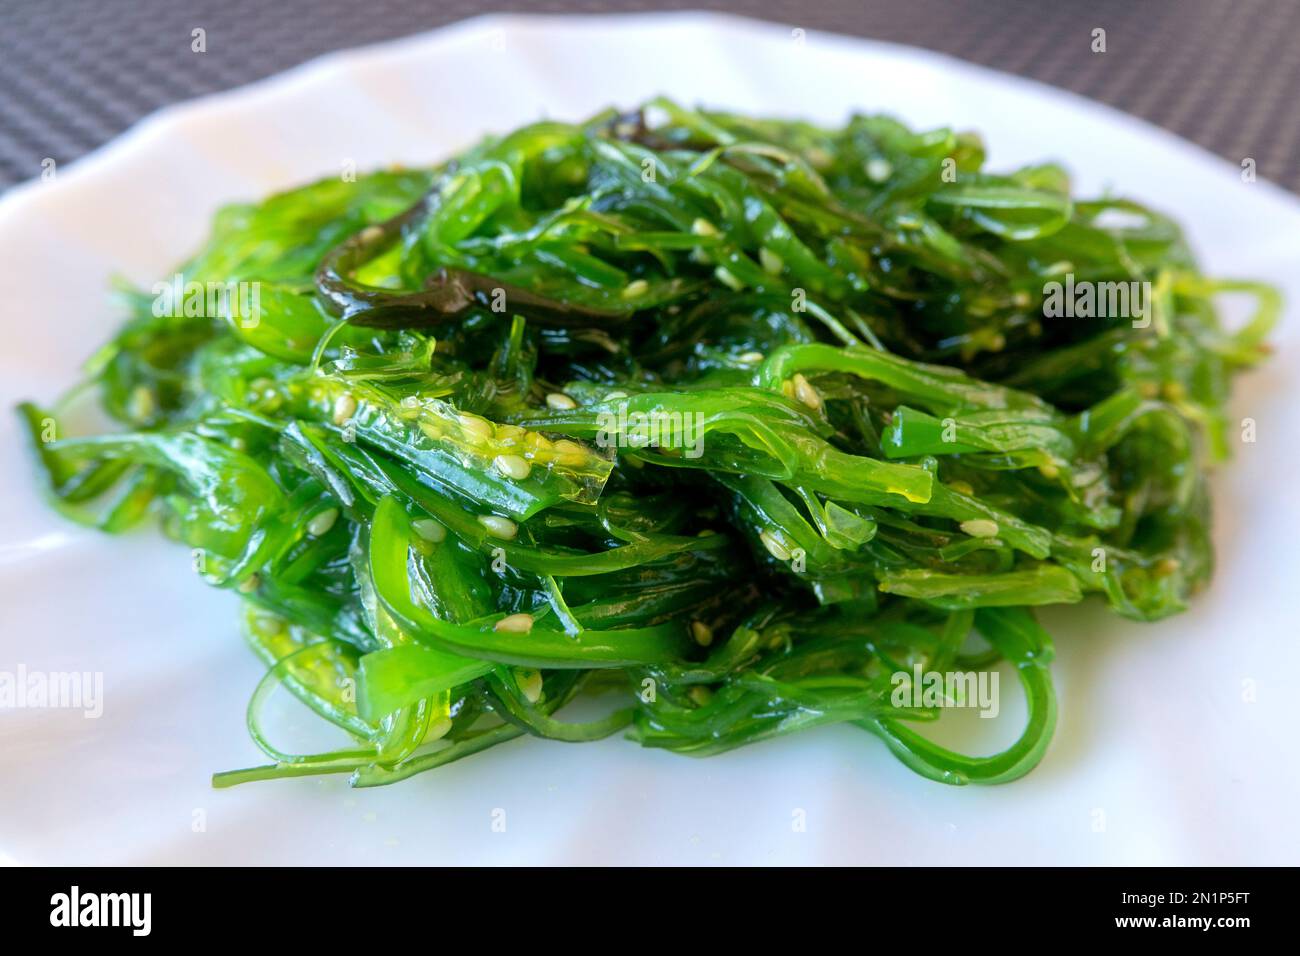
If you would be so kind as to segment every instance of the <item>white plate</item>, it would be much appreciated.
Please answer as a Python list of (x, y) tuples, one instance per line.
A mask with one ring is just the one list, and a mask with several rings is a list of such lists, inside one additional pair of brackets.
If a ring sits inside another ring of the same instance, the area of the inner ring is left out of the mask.
[[(1295, 604), (1300, 577), (1296, 326), (1290, 317), (1277, 334), (1275, 360), (1240, 383), (1232, 410), (1257, 421), (1258, 437), (1217, 480), (1218, 577), (1189, 614), (1154, 625), (1135, 625), (1092, 606), (1047, 616), (1057, 636), (1061, 717), (1055, 743), (1036, 772), (1009, 787), (953, 789), (921, 780), (893, 760), (877, 740), (852, 728), (828, 728), (701, 761), (642, 749), (618, 738), (582, 747), (525, 739), (387, 789), (349, 792), (343, 779), (282, 781), (214, 792), (210, 772), (261, 762), (242, 725), (245, 703), (262, 670), (237, 636), (232, 596), (206, 588), (189, 571), (189, 554), (150, 531), (115, 539), (66, 525), (40, 503), (12, 414), (0, 417), (0, 672), (102, 672), (103, 716), (91, 720), (72, 710), (0, 710), (0, 858), (25, 863), (573, 863), (1296, 863), (1300, 838), (1294, 680), (1300, 669)], [(578, 119), (608, 104), (632, 105), (660, 91), (690, 103), (838, 121), (851, 110), (890, 111), (915, 124), (976, 128), (986, 135), (994, 168), (1051, 157), (1066, 160), (1085, 193), (1110, 187), (1178, 214), (1211, 272), (1274, 280), (1300, 302), (1300, 202), (1266, 182), (1243, 183), (1239, 169), (1145, 123), (1064, 93), (923, 52), (707, 14), (605, 18), (492, 18), (365, 50), (330, 56), (267, 82), (164, 111), (50, 181), (21, 186), (0, 202), (0, 404), (53, 399), (117, 322), (104, 294), (113, 271), (148, 286), (201, 240), (213, 208), (344, 169), (436, 160), (481, 135), (547, 116)]]

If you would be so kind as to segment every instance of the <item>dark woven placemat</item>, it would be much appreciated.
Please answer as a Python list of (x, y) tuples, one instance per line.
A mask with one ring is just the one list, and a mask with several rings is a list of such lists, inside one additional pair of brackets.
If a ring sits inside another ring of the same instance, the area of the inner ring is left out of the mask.
[[(401, 3), (385, 0), (0, 0), (0, 187), (40, 175), (43, 158), (65, 163), (98, 146), (159, 106), (259, 79), (332, 50), (419, 32), (483, 12), (517, 9), (533, 12), (589, 12), (702, 8), (722, 9), (790, 24), (918, 45), (1066, 88), (1143, 117), (1236, 162), (1253, 157), (1260, 175), (1300, 192), (1300, 3), (1295, 0), (1096, 0), (1078, 3), (1008, 0), (734, 0), (728, 3), (571, 0), (494, 4), (473, 0)], [(208, 52), (200, 57), (191, 52), (191, 29), (205, 29)], [(1092, 52), (1092, 30), (1106, 30), (1106, 53)]]

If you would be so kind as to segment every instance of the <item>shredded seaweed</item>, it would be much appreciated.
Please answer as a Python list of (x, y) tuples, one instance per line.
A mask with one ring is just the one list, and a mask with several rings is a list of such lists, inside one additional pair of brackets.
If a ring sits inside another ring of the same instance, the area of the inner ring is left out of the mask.
[[(50, 410), (21, 406), (52, 505), (73, 520), (117, 533), (150, 516), (192, 550), (201, 577), (240, 596), (247, 640), (270, 670), (249, 705), (249, 731), (271, 764), (215, 775), (214, 784), (346, 772), (357, 787), (391, 783), (523, 735), (578, 743), (622, 732), (644, 745), (700, 756), (823, 724), (848, 723), (876, 735), (914, 772), (951, 784), (1005, 782), (1041, 760), (1055, 725), (1051, 642), (1031, 609), (1095, 596), (1129, 619), (1154, 620), (1183, 610), (1212, 572), (1206, 467), (1227, 458), (1236, 430), (1225, 409), (1232, 375), (1261, 361), (1281, 301), (1269, 286), (1203, 277), (1176, 223), (1127, 198), (1074, 199), (1066, 172), (1053, 164), (989, 173), (979, 137), (944, 129), (916, 132), (885, 116), (854, 116), (841, 128), (697, 111), (659, 99), (632, 113), (609, 111), (578, 125), (545, 121), (487, 140), (440, 166), (328, 180), (218, 213), (207, 246), (151, 292), (121, 288), (127, 322), (86, 368), (121, 432), (68, 437)], [(995, 756), (965, 756), (934, 744), (916, 728), (962, 700), (909, 695), (916, 675), (983, 671), (1011, 667), (1027, 699), (1028, 722), (1017, 742)], [(284, 688), (352, 741), (336, 751), (298, 756), (276, 748), (262, 722), (262, 705)], [(1242, 328), (1229, 329), (1214, 305), (1220, 293), (1252, 293), (1259, 307)], [(579, 697), (597, 699), (580, 721), (559, 713)]]

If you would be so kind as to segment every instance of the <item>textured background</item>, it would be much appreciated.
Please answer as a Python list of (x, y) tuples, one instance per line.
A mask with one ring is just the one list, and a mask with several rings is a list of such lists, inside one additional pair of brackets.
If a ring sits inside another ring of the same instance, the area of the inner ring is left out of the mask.
[[(1102, 0), (1047, 3), (1037, 0), (750, 0), (640, 3), (615, 0), (545, 0), (528, 4), (449, 0), (422, 3), (381, 0), (0, 0), (0, 187), (37, 176), (46, 156), (63, 165), (106, 141), (159, 106), (259, 79), (331, 50), (402, 36), (487, 11), (594, 12), (701, 8), (722, 9), (812, 29), (823, 29), (922, 46), (1066, 88), (1140, 116), (1237, 162), (1254, 157), (1259, 175), (1300, 192), (1300, 2), (1296, 0)], [(207, 30), (207, 53), (191, 52), (191, 29)], [(1107, 53), (1091, 53), (1091, 30), (1106, 29)]]

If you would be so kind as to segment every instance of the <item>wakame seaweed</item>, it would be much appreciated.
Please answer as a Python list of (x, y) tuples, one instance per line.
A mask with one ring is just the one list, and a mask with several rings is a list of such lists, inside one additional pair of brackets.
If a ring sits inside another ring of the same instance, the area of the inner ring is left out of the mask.
[[(854, 116), (841, 128), (689, 110), (659, 99), (632, 113), (607, 112), (579, 125), (545, 121), (487, 140), (440, 166), (332, 179), (218, 212), (207, 246), (151, 292), (122, 288), (128, 321), (86, 368), (119, 432), (73, 438), (58, 425), (70, 402), (22, 408), (52, 504), (73, 520), (117, 533), (149, 516), (192, 550), (201, 577), (240, 596), (247, 640), (269, 668), (248, 709), (248, 729), (271, 763), (215, 775), (215, 784), (343, 772), (359, 787), (390, 783), (523, 735), (582, 742), (621, 732), (644, 745), (700, 756), (827, 723), (848, 722), (879, 737), (912, 770), (945, 783), (996, 783), (1022, 776), (1042, 758), (1055, 724), (1051, 642), (1032, 609), (1097, 596), (1124, 617), (1150, 621), (1181, 611), (1212, 572), (1206, 467), (1225, 458), (1236, 432), (1225, 409), (1233, 374), (1260, 361), (1281, 304), (1270, 287), (1203, 277), (1176, 223), (1132, 200), (1072, 198), (1067, 174), (1055, 164), (988, 173), (979, 137), (946, 129), (916, 132), (885, 116)], [(916, 727), (957, 701), (898, 697), (914, 673), (964, 673), (1010, 665), (1029, 702), (1024, 734), (1005, 752), (972, 758), (933, 744)], [(261, 725), (262, 704), (280, 687), (352, 738), (337, 752), (303, 755), (279, 751)], [(1259, 309), (1235, 331), (1220, 322), (1213, 300), (1223, 292), (1254, 294)], [(577, 697), (596, 698), (582, 722), (561, 715)]]

